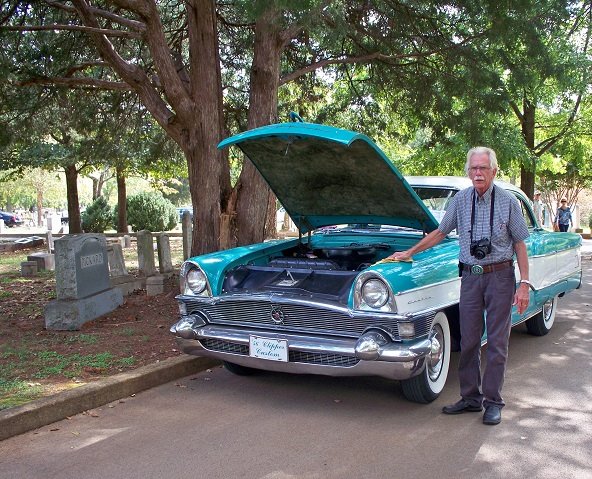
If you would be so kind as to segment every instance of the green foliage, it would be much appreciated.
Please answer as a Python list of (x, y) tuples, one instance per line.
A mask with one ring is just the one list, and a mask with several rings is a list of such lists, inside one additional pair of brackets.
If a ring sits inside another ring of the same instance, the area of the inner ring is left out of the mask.
[[(132, 196), (127, 199), (127, 212), (128, 222), (132, 227), (134, 231), (147, 230), (155, 232), (160, 231), (168, 231), (174, 228), (178, 221), (178, 214), (173, 204), (159, 193), (155, 192), (142, 192)], [(117, 215), (117, 208), (113, 214)]]
[(111, 210), (105, 199), (101, 195), (85, 210), (81, 217), (82, 223), (82, 228), (85, 232), (102, 233), (112, 225), (112, 219)]

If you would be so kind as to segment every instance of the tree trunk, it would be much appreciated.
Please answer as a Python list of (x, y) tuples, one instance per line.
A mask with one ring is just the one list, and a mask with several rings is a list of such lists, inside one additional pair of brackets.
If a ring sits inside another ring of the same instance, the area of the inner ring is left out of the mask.
[(77, 184), (78, 172), (75, 165), (70, 165), (65, 168), (65, 172), (67, 192), (68, 211), (69, 221), (69, 233), (74, 234), (82, 233), (80, 211)]
[(96, 187), (96, 195), (93, 199), (93, 201), (97, 199), (98, 197), (102, 196), (102, 190), (104, 186), (105, 182), (106, 175), (106, 171), (102, 171), (99, 176)]
[(193, 102), (196, 106), (190, 118), (184, 118), (183, 142), (181, 146), (187, 159), (190, 190), (193, 207), (193, 230), (191, 254), (197, 255), (219, 250), (220, 236), (221, 203), (230, 183), (229, 166), (224, 164), (224, 156), (217, 146), (222, 136), (223, 114), (221, 78), (215, 5), (212, 0), (195, 0), (192, 4), (191, 17), (189, 21), (193, 26), (189, 29), (199, 33), (191, 39), (193, 47), (191, 51), (192, 81), (195, 85)]
[(128, 233), (127, 216), (127, 206), (126, 181), (125, 174), (123, 168), (118, 166), (116, 169), (117, 193), (118, 199), (118, 208), (117, 231), (120, 233)]
[(41, 226), (43, 215), (42, 217), (43, 199), (43, 190), (39, 187), (37, 187), (37, 203), (36, 201), (37, 207), (37, 226)]
[[(255, 28), (254, 53), (250, 79), (250, 89), (248, 123), (249, 129), (277, 122), (277, 109), (281, 53), (283, 49), (283, 42), (279, 26), (277, 10), (271, 9), (257, 20)], [(238, 229), (237, 240), (239, 245), (261, 242), (265, 239), (266, 221), (270, 209), (275, 219), (275, 198), (270, 199), (270, 190), (260, 174), (249, 160), (245, 159), (239, 180), (237, 185), (238, 193), (236, 225)]]
[(523, 99), (523, 112), (521, 122), (521, 128), (523, 137), (526, 145), (531, 154), (531, 160), (526, 163), (521, 165), (521, 179), (520, 188), (532, 199), (534, 194), (536, 167), (535, 142), (535, 124), (536, 106), (526, 98)]
[(90, 177), (92, 181), (92, 198), (93, 202), (96, 200), (99, 195), (98, 190), (99, 192), (99, 179), (91, 176)]

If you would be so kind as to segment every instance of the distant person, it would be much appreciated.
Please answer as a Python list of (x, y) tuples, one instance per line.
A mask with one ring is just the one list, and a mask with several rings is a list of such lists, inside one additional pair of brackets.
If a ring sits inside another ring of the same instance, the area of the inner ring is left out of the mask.
[(533, 201), (533, 208), (536, 220), (539, 226), (543, 225), (544, 223), (543, 208), (543, 204), (541, 200), (541, 191), (535, 191)]
[(555, 222), (560, 232), (567, 232), (570, 226), (573, 226), (572, 214), (570, 209), (567, 205), (567, 199), (563, 197), (560, 201), (560, 206), (557, 210)]

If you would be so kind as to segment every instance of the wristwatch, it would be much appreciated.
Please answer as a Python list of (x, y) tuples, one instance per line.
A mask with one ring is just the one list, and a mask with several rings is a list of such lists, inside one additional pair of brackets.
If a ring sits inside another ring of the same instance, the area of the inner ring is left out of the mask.
[(522, 284), (522, 283), (526, 284), (534, 291), (535, 291), (535, 287), (534, 286), (530, 281), (525, 279), (521, 279), (519, 283)]

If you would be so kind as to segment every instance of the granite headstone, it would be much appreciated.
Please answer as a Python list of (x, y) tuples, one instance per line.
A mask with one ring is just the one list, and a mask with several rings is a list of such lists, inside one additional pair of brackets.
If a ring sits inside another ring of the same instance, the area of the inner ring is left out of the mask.
[(112, 311), (123, 303), (123, 297), (121, 291), (110, 287), (107, 249), (104, 235), (91, 233), (76, 235), (68, 235), (54, 241), (55, 252), (56, 300), (49, 303), (45, 309), (45, 323), (47, 329), (66, 330), (78, 330), (82, 324)]

